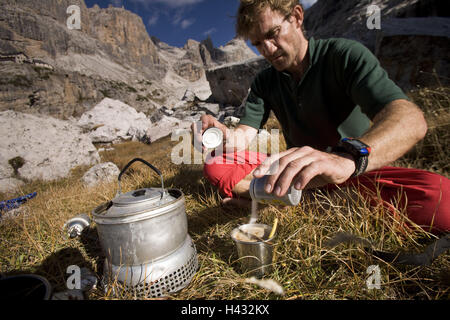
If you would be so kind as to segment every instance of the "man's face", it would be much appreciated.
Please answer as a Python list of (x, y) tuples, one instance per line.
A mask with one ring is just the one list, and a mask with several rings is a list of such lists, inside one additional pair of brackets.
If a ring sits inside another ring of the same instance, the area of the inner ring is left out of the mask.
[(252, 30), (249, 37), (251, 42), (266, 59), (279, 71), (288, 71), (298, 65), (302, 61), (299, 61), (300, 42), (299, 31), (302, 31), (296, 27), (295, 18), (291, 16), (287, 18), (277, 11), (273, 11), (269, 8), (265, 8), (259, 15), (258, 22)]

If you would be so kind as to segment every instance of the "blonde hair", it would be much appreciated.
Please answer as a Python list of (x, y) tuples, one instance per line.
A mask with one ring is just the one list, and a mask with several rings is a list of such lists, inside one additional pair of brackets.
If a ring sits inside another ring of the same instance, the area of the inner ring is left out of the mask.
[(269, 7), (273, 11), (277, 11), (286, 17), (290, 16), (295, 6), (299, 5), (302, 6), (299, 0), (240, 0), (240, 5), (238, 9), (236, 23), (236, 33), (238, 37), (248, 40), (250, 32), (255, 24), (259, 14), (266, 8)]

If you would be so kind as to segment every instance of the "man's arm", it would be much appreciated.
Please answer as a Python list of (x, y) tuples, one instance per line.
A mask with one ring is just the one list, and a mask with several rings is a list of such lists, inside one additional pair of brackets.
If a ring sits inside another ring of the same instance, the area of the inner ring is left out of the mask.
[[(270, 157), (254, 172), (254, 176), (258, 178), (266, 174), (274, 162), (278, 161), (278, 170), (274, 175), (270, 176), (266, 184), (266, 192), (270, 193), (274, 192), (276, 196), (283, 196), (293, 183), (297, 190), (322, 186), (330, 183), (335, 184), (343, 183), (351, 177), (355, 169), (355, 164), (351, 156), (322, 152), (309, 147), (293, 148), (274, 156)], [(424, 137), (427, 131), (427, 125), (422, 113), (416, 105), (406, 100), (396, 100), (390, 103), (375, 116), (373, 127), (359, 139), (367, 144), (373, 149), (369, 159), (368, 170), (374, 170), (382, 167), (398, 159)]]
[(375, 170), (394, 162), (411, 149), (414, 145), (425, 137), (428, 127), (422, 112), (415, 104), (406, 100), (395, 100), (389, 104), (377, 114), (374, 120), (374, 124), (369, 131), (359, 139), (373, 148), (370, 156), (367, 171)]

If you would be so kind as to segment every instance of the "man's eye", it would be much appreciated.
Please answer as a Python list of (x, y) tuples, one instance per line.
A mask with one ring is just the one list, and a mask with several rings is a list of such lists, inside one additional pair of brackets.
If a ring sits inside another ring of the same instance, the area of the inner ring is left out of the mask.
[(280, 28), (278, 28), (274, 30), (269, 34), (269, 38), (271, 39), (275, 39), (274, 38), (278, 37), (280, 30)]

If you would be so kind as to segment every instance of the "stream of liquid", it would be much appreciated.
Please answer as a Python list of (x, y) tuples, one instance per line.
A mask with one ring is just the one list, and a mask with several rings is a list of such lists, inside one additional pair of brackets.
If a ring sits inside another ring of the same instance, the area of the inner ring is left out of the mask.
[(258, 203), (257, 201), (253, 199), (252, 201), (251, 210), (251, 214), (249, 222), (249, 224), (255, 224), (259, 218), (258, 213)]

